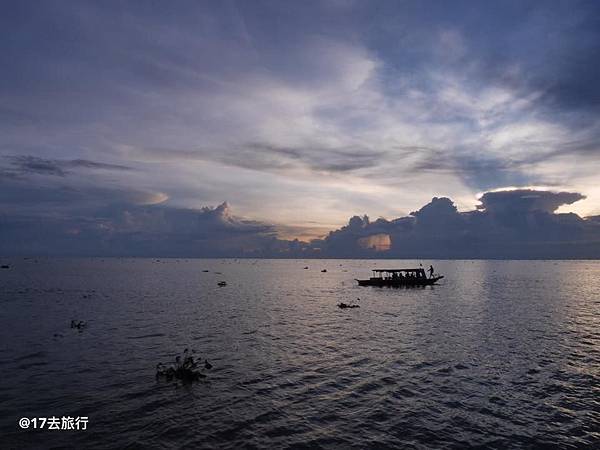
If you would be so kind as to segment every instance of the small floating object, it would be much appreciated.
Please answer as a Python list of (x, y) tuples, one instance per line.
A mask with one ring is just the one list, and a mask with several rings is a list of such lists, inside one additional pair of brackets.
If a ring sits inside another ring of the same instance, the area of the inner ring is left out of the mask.
[[(198, 370), (198, 362), (194, 360), (194, 357), (188, 353), (188, 349), (185, 349), (183, 353), (183, 362), (181, 356), (176, 356), (174, 363), (169, 365), (162, 363), (158, 363), (156, 367), (156, 379), (164, 378), (167, 381), (171, 381), (174, 379), (181, 380), (184, 382), (198, 381), (199, 379), (206, 378), (206, 375)], [(205, 360), (204, 369), (211, 369), (212, 365)]]
[(80, 321), (72, 320), (70, 326), (73, 330), (73, 328), (82, 329), (87, 325), (85, 321)]
[(355, 308), (360, 308), (360, 306), (359, 305), (351, 304), (347, 304), (342, 302), (337, 305), (340, 309)]
[(205, 273), (209, 272), (209, 270), (202, 270), (202, 272), (206, 272)]
[(8, 265), (1, 265), (0, 268), (3, 269), (10, 269), (10, 266)]
[(321, 272), (325, 273), (326, 271), (327, 273), (327, 269), (322, 269)]
[(306, 269), (305, 270), (310, 268), (307, 266), (306, 266), (302, 269)]
[(227, 285), (228, 284), (224, 281), (221, 281), (217, 283), (219, 285), (217, 286), (223, 287)]

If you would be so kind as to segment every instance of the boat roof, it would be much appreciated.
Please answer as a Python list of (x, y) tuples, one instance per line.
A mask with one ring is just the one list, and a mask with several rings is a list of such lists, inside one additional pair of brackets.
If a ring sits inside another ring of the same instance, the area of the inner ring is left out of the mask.
[(423, 268), (417, 268), (413, 269), (372, 269), (373, 272), (418, 272), (424, 270)]

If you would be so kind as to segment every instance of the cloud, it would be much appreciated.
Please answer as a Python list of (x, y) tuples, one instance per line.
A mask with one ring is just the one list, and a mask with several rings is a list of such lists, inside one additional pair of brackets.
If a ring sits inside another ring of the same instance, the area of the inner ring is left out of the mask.
[(0, 246), (4, 254), (99, 255), (219, 257), (262, 256), (277, 254), (278, 248), (283, 249), (289, 247), (289, 243), (277, 240), (273, 226), (234, 217), (227, 203), (223, 203), (215, 208), (207, 207), (198, 210), (175, 208), (158, 205), (149, 206), (126, 204), (114, 204), (97, 210), (85, 217), (52, 217), (12, 216), (0, 215)]
[[(236, 153), (236, 158), (224, 159), (229, 163), (245, 167), (263, 170), (273, 165), (277, 168), (282, 169), (300, 164), (316, 171), (331, 172), (348, 172), (370, 167), (376, 166), (385, 154), (381, 151), (375, 152), (364, 149), (308, 147), (303, 148), (279, 147), (267, 144), (252, 143), (242, 147), (241, 151)], [(243, 158), (239, 158), (240, 154)]]
[(559, 206), (576, 202), (586, 197), (578, 193), (543, 191), (528, 189), (484, 193), (481, 199), (481, 205), (477, 211), (459, 212), (450, 198), (436, 198), (409, 216), (389, 221), (381, 218), (372, 223), (368, 217), (353, 216), (346, 226), (332, 232), (323, 240), (313, 242), (323, 256), (336, 257), (442, 258), (597, 258), (600, 254), (600, 224), (595, 218), (583, 219), (574, 214), (554, 214)]
[(129, 202), (140, 205), (154, 205), (166, 202), (169, 198), (169, 196), (162, 192), (153, 192), (133, 191), (129, 191), (124, 193), (121, 197), (122, 198)]
[[(87, 161), (55, 161), (36, 158), (8, 158), (12, 163), (4, 173), (0, 170), (0, 210), (6, 217), (29, 216), (40, 218), (55, 217), (85, 217), (101, 208), (114, 204), (151, 205), (166, 202), (169, 198), (168, 194), (150, 189), (136, 188), (105, 176), (117, 173), (130, 173), (130, 169)], [(104, 169), (100, 171), (89, 170), (90, 167)]]
[(64, 177), (72, 170), (85, 169), (95, 169), (125, 171), (132, 170), (132, 168), (124, 165), (101, 163), (83, 159), (64, 160), (52, 159), (46, 159), (29, 155), (21, 156), (6, 156), (10, 165), (8, 169), (3, 169), (4, 171), (12, 173), (16, 176), (27, 174), (35, 174)]
[(561, 192), (538, 191), (530, 189), (517, 189), (513, 190), (490, 192), (485, 193), (480, 199), (481, 204), (478, 208), (489, 213), (500, 214), (520, 214), (537, 211), (549, 213), (553, 213), (562, 205), (569, 205), (586, 198), (584, 195), (577, 193)]
[(195, 209), (173, 207), (166, 204), (113, 203), (98, 207), (81, 216), (70, 213), (42, 216), (23, 213), (0, 216), (0, 246), (5, 254), (95, 255), (206, 257), (273, 257), (420, 258), (597, 258), (600, 254), (600, 222), (597, 217), (584, 219), (572, 213), (558, 214), (554, 212), (561, 204), (569, 204), (584, 198), (581, 194), (524, 189), (484, 193), (478, 210), (460, 212), (449, 197), (436, 198), (408, 216), (390, 220), (380, 218), (372, 222), (367, 216), (353, 216), (345, 226), (330, 232), (326, 237), (308, 242), (278, 238), (278, 228), (272, 224), (242, 218), (234, 214), (226, 201), (218, 206)]
[(598, 94), (598, 4), (591, 2), (507, 2), (501, 9), (461, 2), (450, 8), (442, 2), (377, 2), (317, 2), (301, 3), (255, 2), (192, 3), (183, 8), (169, 3), (123, 4), (67, 0), (53, 5), (17, 3), (4, 7), (0, 25), (10, 39), (0, 41), (0, 153), (13, 156), (0, 162), (1, 201), (10, 214), (29, 212), (70, 214), (84, 217), (112, 201), (195, 209), (230, 198), (241, 214), (295, 227), (315, 222), (336, 226), (356, 211), (390, 216), (417, 209), (440, 191), (452, 198), (461, 210), (476, 207), (477, 193), (507, 186), (552, 186), (555, 190), (585, 192), (588, 198), (573, 206), (582, 216), (600, 212), (597, 176), (600, 165)]

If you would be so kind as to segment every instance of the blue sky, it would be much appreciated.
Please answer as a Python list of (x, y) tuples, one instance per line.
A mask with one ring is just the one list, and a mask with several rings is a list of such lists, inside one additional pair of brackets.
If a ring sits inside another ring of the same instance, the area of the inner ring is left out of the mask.
[(227, 201), (242, 220), (269, 225), (280, 237), (308, 239), (340, 226), (356, 213), (394, 218), (418, 209), (436, 196), (450, 196), (461, 211), (474, 210), (482, 193), (514, 186), (582, 193), (586, 198), (560, 208), (584, 216), (600, 214), (600, 115), (600, 3), (573, 1), (450, 1), (330, 1), (313, 2), (279, 1), (149, 2), (3, 2), (0, 16), (3, 38), (0, 42), (0, 203), (4, 218), (61, 220), (75, 231), (81, 222), (97, 222), (106, 211), (152, 205), (176, 209), (198, 209)]

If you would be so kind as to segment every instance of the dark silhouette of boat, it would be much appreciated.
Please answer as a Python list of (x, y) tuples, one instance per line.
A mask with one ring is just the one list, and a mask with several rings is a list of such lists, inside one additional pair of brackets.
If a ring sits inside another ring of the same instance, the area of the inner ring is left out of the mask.
[(432, 273), (430, 277), (427, 277), (424, 268), (418, 268), (416, 269), (372, 269), (373, 275), (371, 278), (363, 280), (356, 279), (360, 287), (361, 286), (389, 286), (393, 287), (408, 286), (422, 286), (433, 285), (445, 276), (434, 274)]

